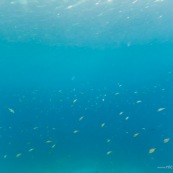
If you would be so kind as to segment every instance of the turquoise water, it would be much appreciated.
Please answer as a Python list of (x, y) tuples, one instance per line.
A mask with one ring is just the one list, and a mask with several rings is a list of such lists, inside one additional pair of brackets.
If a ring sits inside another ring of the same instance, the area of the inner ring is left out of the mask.
[(105, 1), (73, 0), (55, 1), (33, 0), (29, 1), (25, 0), (8, 1), (0, 1), (0, 127), (0, 172), (5, 173), (152, 173), (173, 172), (173, 133), (172, 118), (173, 108), (172, 104), (173, 92), (173, 47), (172, 40), (173, 36), (172, 15), (170, 7), (173, 1), (154, 1), (150, 0), (142, 1), (117, 0)]

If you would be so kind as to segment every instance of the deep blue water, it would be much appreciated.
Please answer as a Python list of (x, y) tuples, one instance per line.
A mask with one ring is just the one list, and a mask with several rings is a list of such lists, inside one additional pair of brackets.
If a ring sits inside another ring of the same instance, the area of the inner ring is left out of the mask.
[[(41, 173), (87, 172), (91, 173), (102, 172), (138, 173), (153, 172), (170, 172), (173, 170), (168, 168), (162, 169), (157, 167), (172, 165), (173, 157), (172, 139), (173, 135), (172, 119), (173, 77), (172, 71), (173, 67), (172, 50), (173, 46), (170, 44), (144, 45), (140, 46), (124, 47), (109, 50), (69, 47), (57, 47), (35, 44), (9, 44), (2, 44), (0, 71), (1, 84), (0, 121), (0, 140), (1, 172), (14, 173), (24, 172), (28, 173), (43, 172)], [(156, 148), (155, 152), (151, 154), (148, 153), (150, 148)], [(167, 138), (171, 138), (167, 144), (162, 141)], [(165, 110), (158, 112), (158, 108), (165, 108)], [(139, 136), (133, 137), (134, 133), (139, 133)], [(11, 108), (15, 112), (9, 112)], [(20, 157), (15, 157), (20, 153)], [(112, 153), (107, 155), (110, 150)], [(78, 118), (83, 117), (81, 121)], [(104, 127), (100, 126), (105, 123)], [(77, 129), (77, 133), (73, 132)]]
[(173, 89), (173, 39), (172, 11), (171, 7), (173, 4), (171, 0), (157, 0), (135, 1), (125, 0), (121, 1), (115, 0), (92, 0), (80, 0), (49, 1), (41, 0), (1, 0), (0, 5), (0, 173), (169, 173), (173, 172)]

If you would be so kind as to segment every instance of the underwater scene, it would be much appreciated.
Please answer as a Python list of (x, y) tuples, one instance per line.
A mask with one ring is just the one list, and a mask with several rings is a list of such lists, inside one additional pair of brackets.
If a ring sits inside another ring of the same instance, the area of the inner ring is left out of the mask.
[(36, 0), (0, 0), (0, 173), (173, 173), (173, 21), (172, 0)]

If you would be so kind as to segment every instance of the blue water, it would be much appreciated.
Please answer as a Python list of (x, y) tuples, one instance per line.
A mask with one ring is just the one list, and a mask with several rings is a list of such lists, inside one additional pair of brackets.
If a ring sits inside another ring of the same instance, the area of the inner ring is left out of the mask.
[[(172, 35), (173, 27), (171, 23), (171, 11), (168, 7), (172, 5), (172, 1), (135, 1), (131, 2), (127, 0), (115, 4), (119, 1), (90, 1), (85, 0), (68, 2), (68, 0), (60, 2), (53, 1), (43, 1), (11, 0), (0, 2), (0, 124), (0, 173), (164, 173), (173, 172), (173, 116), (173, 52)], [(149, 153), (150, 149), (155, 149), (153, 153)]]

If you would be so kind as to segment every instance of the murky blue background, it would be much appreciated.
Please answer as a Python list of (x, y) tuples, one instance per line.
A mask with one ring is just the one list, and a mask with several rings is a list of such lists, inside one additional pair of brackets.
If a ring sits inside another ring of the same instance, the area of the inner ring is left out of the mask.
[[(48, 1), (42, 0), (1, 0), (0, 5), (0, 172), (7, 173), (146, 173), (173, 172), (173, 151), (172, 144), (173, 132), (172, 119), (173, 107), (173, 46), (172, 42), (173, 36), (173, 30), (171, 6), (173, 2), (169, 0), (133, 0), (126, 0), (122, 1), (116, 0), (104, 0), (92, 1), (88, 0), (58, 1), (52, 0)], [(149, 153), (151, 148), (155, 148), (155, 152)], [(168, 143), (164, 143), (165, 139), (169, 139)], [(139, 135), (134, 137), (134, 133)]]

